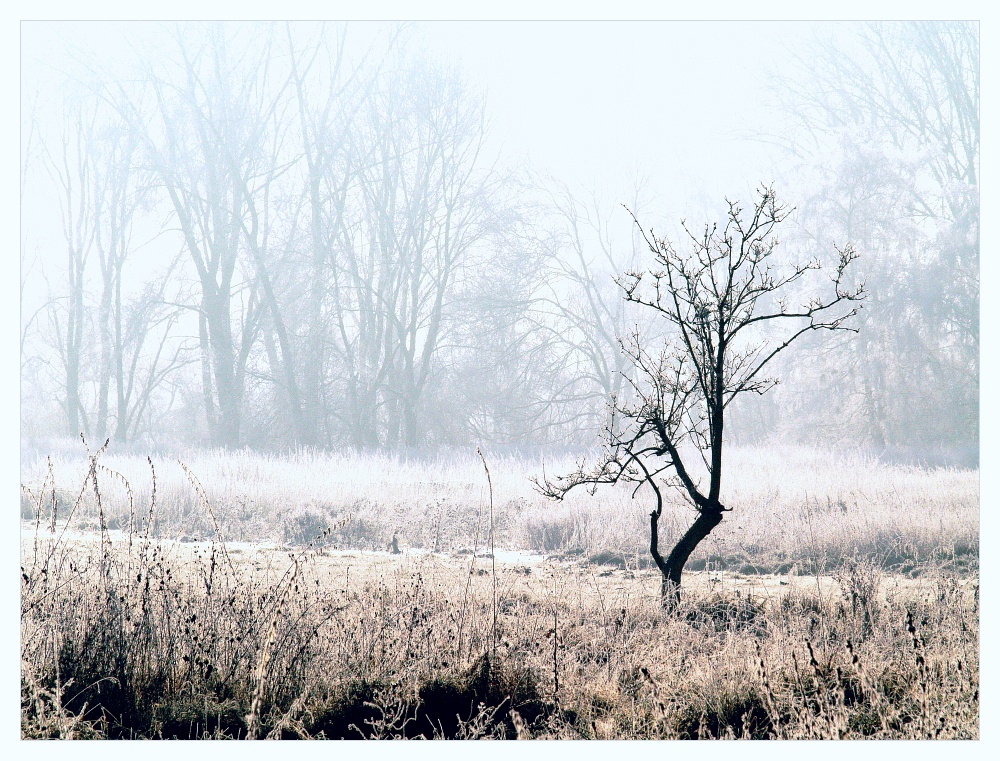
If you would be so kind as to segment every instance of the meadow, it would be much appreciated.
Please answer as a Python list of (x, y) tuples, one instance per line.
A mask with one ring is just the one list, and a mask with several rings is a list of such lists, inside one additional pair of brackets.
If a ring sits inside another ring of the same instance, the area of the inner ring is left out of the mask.
[[(979, 733), (978, 471), (891, 466), (867, 456), (788, 447), (731, 449), (724, 502), (734, 510), (690, 559), (681, 608), (667, 615), (658, 602), (658, 575), (648, 562), (648, 494), (610, 488), (553, 503), (538, 495), (529, 477), (571, 469), (573, 459), (494, 456), (465, 451), (424, 458), (304, 452), (287, 456), (191, 451), (177, 459), (104, 454), (94, 459), (76, 449), (22, 451), (22, 737), (305, 738), (977, 738)], [(678, 500), (661, 520), (661, 541), (668, 543), (692, 518)]]

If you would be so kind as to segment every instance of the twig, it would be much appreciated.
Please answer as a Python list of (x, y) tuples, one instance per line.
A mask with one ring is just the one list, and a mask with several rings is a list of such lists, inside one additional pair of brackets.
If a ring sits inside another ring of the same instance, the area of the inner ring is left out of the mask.
[(490, 472), (480, 448), (477, 446), (477, 453), (482, 460), (488, 481), (490, 502), (490, 527), (489, 531), (490, 543), (490, 553), (493, 582), (493, 597), (492, 652), (494, 663), (496, 656), (497, 631), (498, 613), (497, 590), (497, 581), (495, 557), (494, 530), (493, 503), (493, 492)]

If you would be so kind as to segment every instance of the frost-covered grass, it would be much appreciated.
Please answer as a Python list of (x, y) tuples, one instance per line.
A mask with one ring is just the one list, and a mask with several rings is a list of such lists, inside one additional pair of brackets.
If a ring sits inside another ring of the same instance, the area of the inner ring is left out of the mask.
[(50, 534), (44, 526), (23, 536), (21, 583), (21, 736), (72, 738), (526, 738), (593, 739), (795, 738), (972, 739), (979, 737), (978, 581), (942, 570), (916, 579), (889, 576), (864, 560), (829, 578), (739, 576), (727, 573), (691, 573), (681, 605), (670, 613), (659, 606), (655, 571), (600, 570), (558, 559), (527, 565), (437, 553), (349, 552), (155, 540), (140, 532)]
[[(155, 535), (191, 539), (212, 538), (216, 524), (226, 540), (305, 544), (327, 529), (322, 541), (330, 546), (384, 549), (397, 535), (399, 546), (447, 551), (483, 547), (488, 539), (490, 495), (482, 462), (474, 451), (452, 451), (422, 458), (377, 454), (303, 452), (284, 456), (200, 450), (154, 458), (157, 496)], [(799, 447), (743, 447), (728, 450), (722, 500), (732, 511), (691, 559), (689, 568), (722, 567), (744, 572), (819, 573), (840, 567), (846, 559), (865, 558), (903, 573), (917, 572), (930, 561), (964, 571), (978, 567), (979, 475), (976, 470), (888, 465), (861, 454), (826, 452)], [(580, 488), (559, 504), (543, 498), (530, 478), (570, 471), (575, 461), (567, 456), (529, 458), (486, 454), (492, 480), (494, 544), (498, 547), (584, 557), (616, 565), (647, 564), (649, 491), (602, 487), (593, 496)], [(32, 518), (32, 498), (45, 484), (47, 513), (54, 484), (57, 509), (65, 512), (75, 502), (90, 465), (82, 447), (47, 458), (44, 452), (23, 453), (22, 518)], [(104, 510), (114, 529), (129, 521), (129, 493), (140, 524), (151, 496), (152, 474), (146, 458), (110, 453), (103, 455), (99, 475)], [(661, 546), (670, 544), (693, 518), (677, 494), (661, 522)], [(84, 524), (96, 527), (96, 506), (92, 489), (87, 489), (79, 507)], [(208, 504), (200, 498), (196, 482), (203, 488)]]
[[(549, 559), (497, 552), (487, 555), (490, 497), (481, 460), (467, 453), (407, 461), (387, 456), (186, 453), (181, 464), (157, 458), (154, 498), (151, 465), (139, 457), (106, 455), (95, 462), (74, 455), (24, 460), (21, 558), (21, 724), (23, 737), (193, 738), (392, 737), (630, 739), (713, 738), (977, 738), (979, 734), (977, 473), (888, 467), (868, 459), (795, 449), (731, 451), (727, 518), (689, 565), (711, 571), (688, 575), (682, 605), (669, 613), (660, 606), (656, 570), (643, 570), (647, 497), (615, 489), (573, 495), (557, 506), (542, 500), (528, 480), (541, 466), (523, 459), (490, 457), (496, 546), (545, 552)], [(690, 515), (674, 504), (663, 539), (676, 535)], [(394, 533), (402, 552), (386, 552)], [(624, 567), (597, 568), (581, 559)], [(545, 466), (568, 470), (569, 460)]]

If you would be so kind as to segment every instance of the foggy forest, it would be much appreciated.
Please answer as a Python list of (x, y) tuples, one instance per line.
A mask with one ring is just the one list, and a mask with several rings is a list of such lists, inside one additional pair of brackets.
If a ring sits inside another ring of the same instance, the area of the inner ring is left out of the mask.
[(22, 22), (20, 227), (21, 737), (591, 739), (979, 738), (979, 28), (976, 22), (213, 22)]

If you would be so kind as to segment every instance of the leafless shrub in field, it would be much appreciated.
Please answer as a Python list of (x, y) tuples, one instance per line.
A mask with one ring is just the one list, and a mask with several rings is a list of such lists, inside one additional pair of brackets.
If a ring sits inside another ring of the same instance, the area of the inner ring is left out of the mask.
[(881, 610), (877, 597), (884, 573), (877, 564), (867, 559), (849, 561), (837, 574), (836, 578), (853, 615), (860, 623), (860, 638), (866, 638), (871, 633), (875, 620)]

